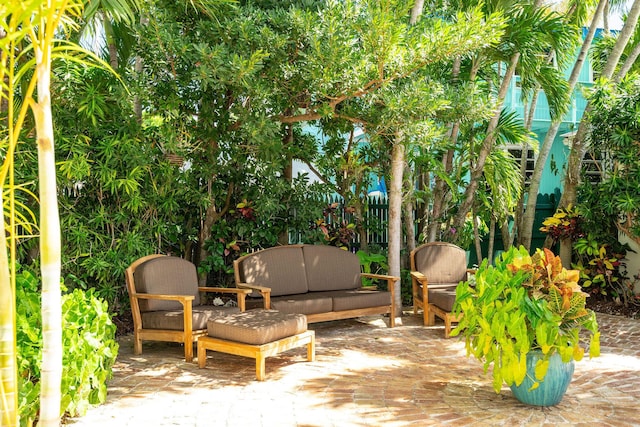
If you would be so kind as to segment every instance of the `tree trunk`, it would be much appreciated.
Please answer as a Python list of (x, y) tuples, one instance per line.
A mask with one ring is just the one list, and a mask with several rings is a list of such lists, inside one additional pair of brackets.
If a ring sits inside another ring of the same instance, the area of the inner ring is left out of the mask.
[[(142, 104), (139, 96), (136, 94), (134, 97), (134, 113), (136, 118), (138, 122), (142, 122)], [(135, 58), (134, 69), (134, 75), (138, 76), (142, 73), (143, 69), (143, 59), (137, 54)], [(140, 18), (140, 23), (142, 26), (146, 26), (149, 20), (147, 16), (143, 13)]]
[[(401, 273), (400, 257), (402, 236), (402, 218), (401, 214), (402, 206), (402, 190), (405, 150), (404, 142), (400, 133), (398, 133), (392, 147), (392, 151), (389, 192), (388, 238), (388, 258), (389, 272), (387, 274), (400, 277)], [(402, 314), (401, 284), (399, 279), (395, 284), (395, 293), (396, 317)]]
[[(0, 425), (14, 427), (18, 425), (18, 390), (16, 342), (16, 316), (15, 283), (12, 278), (7, 250), (8, 244), (5, 231), (0, 236), (0, 308), (0, 369)], [(8, 122), (9, 108), (13, 108), (13, 98), (14, 88), (10, 76), (8, 51), (12, 52), (11, 48), (0, 52), (0, 68), (4, 85), (0, 87), (0, 117), (7, 117), (7, 124), (3, 123), (2, 127), (9, 130), (8, 134), (10, 134), (8, 152), (4, 156), (0, 177), (0, 205), (5, 206), (4, 195), (7, 189), (13, 197), (13, 190), (5, 185), (6, 174), (10, 171), (10, 166), (13, 161), (13, 151), (17, 141), (18, 132), (13, 131), (13, 123)], [(0, 40), (8, 36), (4, 28), (0, 26)], [(13, 234), (14, 226), (14, 216), (12, 211), (10, 226)], [(15, 204), (10, 200), (9, 204), (12, 208)], [(12, 242), (12, 247), (16, 246)]]
[[(290, 155), (287, 155), (285, 162), (286, 162), (283, 169), (283, 178), (288, 185), (291, 186), (293, 179), (293, 172), (292, 159)], [(283, 145), (288, 146), (292, 145), (293, 141), (293, 125), (286, 125), (285, 132), (283, 139)], [(289, 237), (288, 228), (279, 233), (278, 238), (278, 245), (289, 245)]]
[[(552, 121), (541, 146), (539, 152), (529, 186), (527, 203), (522, 216), (521, 225), (518, 231), (518, 243), (524, 246), (527, 250), (531, 250), (531, 242), (535, 217), (537, 197), (541, 182), (543, 169), (562, 121), (562, 116)], [(598, 18), (602, 13), (603, 6), (606, 0), (600, 0), (587, 34), (569, 77), (568, 83), (570, 94), (574, 91), (583, 64), (595, 34), (597, 27), (597, 22)]]
[(105, 34), (105, 38), (109, 54), (109, 63), (111, 67), (114, 71), (118, 71), (119, 65), (116, 42), (115, 41), (113, 27), (110, 19), (106, 14), (102, 14), (102, 22)]
[[(444, 215), (448, 208), (447, 193), (448, 188), (446, 181), (436, 176), (433, 193), (433, 203), (430, 217), (431, 219), (428, 224), (427, 242), (433, 242), (437, 240)], [(454, 150), (448, 150), (443, 156), (444, 173), (447, 174), (451, 172), (453, 168), (453, 162)], [(453, 128), (452, 132), (455, 132), (457, 128), (457, 123)]]
[[(60, 426), (62, 361), (62, 313), (60, 279), (61, 275), (61, 238), (57, 199), (55, 155), (50, 93), (51, 45), (57, 20), (49, 16), (42, 18), (41, 24), (50, 37), (44, 36), (35, 47), (38, 102), (32, 106), (35, 119), (37, 139), (40, 213), (40, 243), (42, 286), (42, 329), (43, 343), (41, 371), (40, 416), (39, 426)], [(54, 8), (50, 14), (57, 13)]]
[(483, 257), (478, 226), (478, 220), (472, 207), (471, 211), (472, 215), (472, 226), (474, 238), (474, 242), (475, 248), (478, 264), (482, 262)]
[(415, 220), (414, 219), (414, 203), (413, 196), (414, 182), (412, 172), (406, 163), (405, 165), (405, 199), (403, 213), (405, 227), (404, 225), (406, 240), (406, 249), (401, 264), (405, 269), (409, 269), (409, 254), (415, 249), (416, 245)]
[[(444, 214), (448, 209), (448, 202), (446, 198), (448, 188), (446, 181), (436, 175), (433, 193), (433, 208), (431, 216), (432, 220), (428, 225), (427, 241), (432, 242), (436, 240), (439, 231), (441, 227), (441, 220)], [(453, 158), (455, 154), (454, 150), (450, 148), (443, 156), (444, 174), (450, 174), (453, 169)], [(449, 134), (449, 138), (451, 142), (451, 146), (456, 146), (460, 128), (460, 122), (453, 122)], [(458, 82), (461, 68), (461, 57), (456, 57), (453, 62), (452, 69), (452, 83)], [(475, 78), (475, 71), (472, 71), (471, 79)]]

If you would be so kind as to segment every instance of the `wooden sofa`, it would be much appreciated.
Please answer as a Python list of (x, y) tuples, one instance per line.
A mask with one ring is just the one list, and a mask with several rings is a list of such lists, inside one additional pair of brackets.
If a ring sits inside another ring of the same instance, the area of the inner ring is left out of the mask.
[[(393, 276), (361, 273), (358, 257), (354, 254), (336, 247), (321, 245), (286, 245), (267, 249), (243, 256), (234, 262), (235, 286), (255, 291), (247, 298), (247, 307), (250, 307), (252, 297), (262, 298), (262, 306), (266, 309), (273, 309), (285, 313), (306, 314), (308, 323), (336, 320), (376, 314), (389, 314), (389, 327), (395, 326), (395, 306), (394, 283), (401, 278)], [(387, 281), (387, 291), (378, 290), (374, 287), (362, 287), (362, 277)]]

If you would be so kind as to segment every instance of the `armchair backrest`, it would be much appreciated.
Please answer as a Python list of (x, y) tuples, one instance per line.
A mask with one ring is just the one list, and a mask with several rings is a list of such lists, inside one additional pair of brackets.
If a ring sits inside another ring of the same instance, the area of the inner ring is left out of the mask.
[(429, 283), (458, 283), (467, 279), (467, 267), (466, 252), (461, 248), (451, 243), (439, 242), (431, 242), (420, 246), (411, 252), (411, 270), (420, 272), (427, 277)]
[[(178, 257), (168, 256), (161, 256), (146, 260), (136, 266), (133, 272), (135, 291), (139, 293), (170, 295), (194, 295), (193, 306), (200, 305), (200, 296), (198, 288), (198, 279), (196, 267), (193, 263)], [(182, 305), (176, 301), (153, 300), (139, 299), (139, 307), (141, 312), (166, 310), (182, 310)]]

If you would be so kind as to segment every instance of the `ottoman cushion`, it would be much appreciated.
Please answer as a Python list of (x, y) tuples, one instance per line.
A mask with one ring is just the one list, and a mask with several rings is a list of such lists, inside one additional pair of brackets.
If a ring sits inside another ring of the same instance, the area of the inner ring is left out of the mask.
[(252, 310), (209, 319), (207, 323), (208, 335), (215, 338), (254, 345), (260, 345), (272, 342), (287, 337), (294, 336), (307, 330), (307, 320), (305, 315), (284, 313), (274, 310)]

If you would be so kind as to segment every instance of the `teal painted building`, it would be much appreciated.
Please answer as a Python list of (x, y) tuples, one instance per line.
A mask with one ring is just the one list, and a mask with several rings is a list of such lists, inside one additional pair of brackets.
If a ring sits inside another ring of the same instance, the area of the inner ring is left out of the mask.
[[(538, 194), (553, 194), (562, 191), (563, 186), (562, 179), (564, 174), (563, 169), (567, 161), (570, 150), (570, 139), (573, 133), (577, 128), (587, 104), (584, 94), (585, 88), (591, 87), (594, 80), (594, 75), (589, 54), (583, 64), (576, 87), (572, 96), (570, 106), (564, 117), (545, 164)], [(542, 90), (539, 95), (532, 123), (532, 130), (536, 135), (541, 146), (551, 122), (547, 98)], [(523, 104), (521, 97), (520, 79), (517, 75), (512, 81), (505, 103), (504, 108), (516, 112), (518, 116), (524, 120), (525, 110), (529, 107)], [(595, 174), (597, 168), (592, 164), (596, 161), (588, 155), (585, 159), (583, 167), (591, 174)], [(533, 170), (534, 163), (536, 155), (531, 150), (529, 154), (530, 161), (527, 168), (528, 172)], [(521, 152), (517, 146), (508, 146), (509, 150), (519, 158)], [(572, 69), (567, 69), (564, 76), (568, 79)], [(583, 29), (583, 36), (586, 36), (587, 29)], [(597, 32), (596, 39), (601, 35)]]

